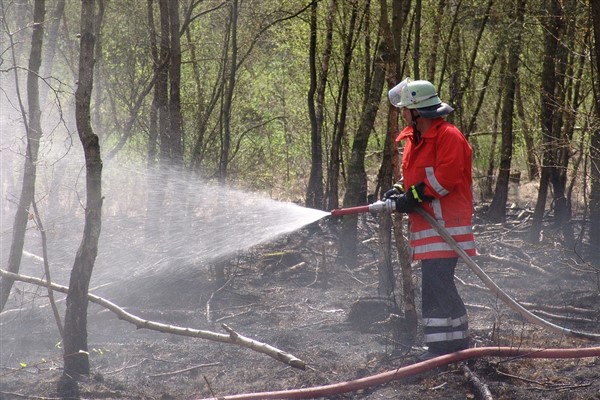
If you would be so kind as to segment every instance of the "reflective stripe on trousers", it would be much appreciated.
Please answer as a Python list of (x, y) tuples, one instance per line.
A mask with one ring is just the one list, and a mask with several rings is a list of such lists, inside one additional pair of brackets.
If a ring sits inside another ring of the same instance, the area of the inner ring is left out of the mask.
[(464, 348), (468, 340), (468, 318), (466, 309), (454, 283), (454, 273), (458, 258), (446, 258), (444, 259), (430, 259), (421, 261), (422, 279), (422, 321), (424, 328), (424, 340), (434, 352), (448, 352)]

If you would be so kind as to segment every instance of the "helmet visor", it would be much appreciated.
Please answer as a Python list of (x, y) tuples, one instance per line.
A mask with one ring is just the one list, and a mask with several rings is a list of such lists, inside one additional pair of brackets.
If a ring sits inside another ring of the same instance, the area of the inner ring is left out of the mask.
[(402, 101), (402, 94), (412, 80), (412, 79), (408, 77), (388, 91), (388, 97), (391, 104), (396, 107), (401, 107), (400, 105)]

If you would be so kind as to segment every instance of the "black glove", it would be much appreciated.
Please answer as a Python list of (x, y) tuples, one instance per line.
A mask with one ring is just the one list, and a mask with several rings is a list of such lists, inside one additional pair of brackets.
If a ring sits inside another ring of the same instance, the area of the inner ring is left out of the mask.
[(403, 194), (404, 193), (403, 182), (399, 181), (391, 188), (386, 191), (383, 196), (385, 200), (392, 198), (397, 197)]
[(434, 198), (424, 195), (425, 185), (424, 181), (417, 184), (412, 186), (411, 186), (407, 192), (399, 196), (395, 199), (396, 205), (396, 211), (402, 213), (409, 213), (413, 211), (418, 204), (424, 201), (430, 201)]

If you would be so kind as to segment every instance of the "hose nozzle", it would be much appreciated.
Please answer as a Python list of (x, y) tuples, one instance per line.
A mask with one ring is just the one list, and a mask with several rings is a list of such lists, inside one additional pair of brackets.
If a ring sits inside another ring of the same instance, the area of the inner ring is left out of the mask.
[(337, 209), (332, 210), (331, 213), (332, 216), (339, 216), (355, 214), (371, 212), (370, 213), (390, 212), (394, 211), (396, 207), (395, 200), (391, 199), (387, 199), (385, 200), (380, 200), (371, 204), (364, 206), (353, 207)]
[(369, 212), (373, 213), (388, 212), (392, 213), (391, 212), (395, 211), (396, 207), (396, 203), (394, 199), (387, 199), (385, 200), (380, 200), (371, 204), (368, 206), (369, 210)]

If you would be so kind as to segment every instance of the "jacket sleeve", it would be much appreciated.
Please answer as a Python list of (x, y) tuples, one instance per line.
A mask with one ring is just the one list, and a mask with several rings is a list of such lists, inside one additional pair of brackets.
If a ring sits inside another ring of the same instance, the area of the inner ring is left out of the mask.
[(470, 174), (470, 171), (466, 171), (466, 157), (470, 157), (470, 147), (463, 135), (457, 128), (450, 124), (440, 129), (436, 143), (436, 153), (434, 166), (426, 169), (426, 185), (425, 194), (437, 198), (443, 197), (455, 190), (456, 186), (466, 182), (467, 178)]

